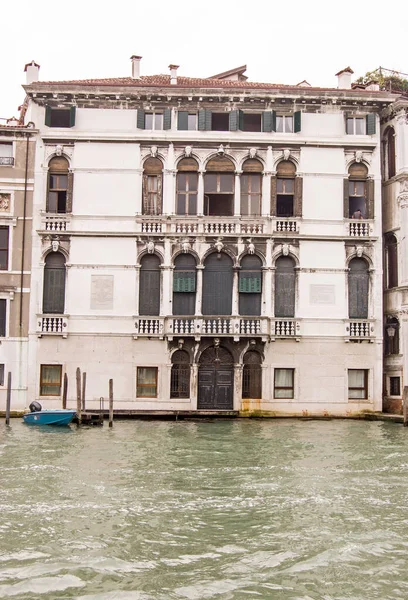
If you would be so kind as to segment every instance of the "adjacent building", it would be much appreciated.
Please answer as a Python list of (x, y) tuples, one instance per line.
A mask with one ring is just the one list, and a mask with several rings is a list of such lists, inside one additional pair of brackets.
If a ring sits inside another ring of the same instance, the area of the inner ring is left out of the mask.
[(6, 405), (8, 374), (10, 372), (13, 404), (12, 408), (16, 410), (25, 408), (26, 403), (28, 354), (28, 329), (31, 280), (31, 261), (33, 178), (36, 133), (32, 124), (22, 125), (15, 119), (10, 119), (7, 124), (0, 126), (0, 410), (4, 412)]
[(32, 277), (28, 398), (37, 398), (46, 407), (61, 406), (63, 375), (68, 375), (68, 404), (74, 405), (76, 367), (87, 373), (87, 407), (100, 408), (108, 394), (108, 379), (114, 380), (115, 409), (129, 412), (238, 411), (242, 414), (289, 415), (351, 415), (363, 410), (381, 410), (383, 381), (381, 147), (380, 113), (387, 111), (394, 98), (374, 85), (352, 90), (350, 67), (339, 73), (337, 89), (315, 88), (304, 81), (295, 87), (248, 81), (245, 66), (205, 79), (178, 76), (178, 67), (172, 64), (168, 75), (141, 76), (140, 57), (133, 56), (131, 77), (99, 80), (40, 82), (36, 63), (28, 65), (26, 124), (33, 121), (38, 131), (34, 167)]

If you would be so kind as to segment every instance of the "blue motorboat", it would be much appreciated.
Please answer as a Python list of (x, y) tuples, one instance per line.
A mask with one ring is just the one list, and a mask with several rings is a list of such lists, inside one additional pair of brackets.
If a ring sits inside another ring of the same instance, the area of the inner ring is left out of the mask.
[(76, 415), (76, 411), (67, 409), (58, 409), (42, 410), (41, 404), (35, 401), (30, 404), (30, 413), (23, 415), (23, 419), (26, 424), (33, 425), (65, 426), (70, 424)]

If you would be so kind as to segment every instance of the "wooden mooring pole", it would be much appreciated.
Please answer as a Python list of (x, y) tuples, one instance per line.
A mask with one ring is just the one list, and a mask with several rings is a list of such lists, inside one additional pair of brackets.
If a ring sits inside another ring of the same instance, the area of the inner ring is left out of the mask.
[(85, 411), (86, 409), (86, 403), (85, 399), (86, 391), (86, 373), (85, 371), (82, 375), (82, 410)]
[(76, 370), (76, 379), (77, 401), (77, 411), (78, 423), (80, 426), (82, 418), (81, 397), (81, 371), (79, 367)]
[(63, 393), (62, 404), (62, 408), (65, 409), (67, 408), (67, 402), (68, 382), (68, 378), (67, 373), (64, 373), (63, 384)]
[(403, 395), (403, 423), (404, 427), (408, 427), (408, 386), (404, 386)]
[(10, 421), (10, 417), (11, 399), (11, 376), (12, 376), (11, 372), (8, 372), (7, 387), (6, 411), (6, 425), (9, 425)]
[(113, 427), (113, 379), (110, 379), (109, 382), (109, 427)]

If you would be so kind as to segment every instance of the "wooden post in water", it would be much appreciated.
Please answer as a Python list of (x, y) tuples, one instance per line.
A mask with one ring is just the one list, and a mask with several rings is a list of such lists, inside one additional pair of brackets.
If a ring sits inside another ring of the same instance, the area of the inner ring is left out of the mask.
[(404, 386), (403, 395), (403, 424), (406, 428), (408, 425), (408, 386)]
[(81, 424), (82, 417), (81, 400), (81, 371), (79, 367), (76, 370), (76, 379), (77, 401), (77, 410), (78, 424)]
[(109, 382), (109, 427), (113, 427), (113, 379), (110, 379)]
[(8, 372), (7, 387), (6, 411), (6, 425), (9, 425), (10, 419), (11, 398), (11, 372)]
[(86, 403), (85, 399), (86, 391), (86, 373), (85, 371), (82, 375), (82, 410), (85, 411), (86, 409)]
[(68, 378), (67, 373), (64, 373), (63, 384), (63, 393), (62, 404), (62, 408), (65, 409), (67, 408), (67, 400), (68, 382)]

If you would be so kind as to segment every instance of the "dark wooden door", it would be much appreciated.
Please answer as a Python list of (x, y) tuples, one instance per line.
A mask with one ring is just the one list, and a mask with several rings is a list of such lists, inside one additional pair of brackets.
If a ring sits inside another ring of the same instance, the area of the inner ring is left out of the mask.
[(217, 410), (233, 410), (233, 391), (234, 373), (232, 357), (228, 351), (222, 348), (217, 348), (209, 347), (203, 354), (200, 362), (198, 382), (198, 409)]

